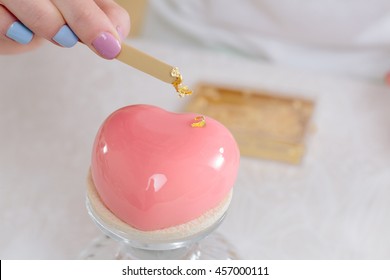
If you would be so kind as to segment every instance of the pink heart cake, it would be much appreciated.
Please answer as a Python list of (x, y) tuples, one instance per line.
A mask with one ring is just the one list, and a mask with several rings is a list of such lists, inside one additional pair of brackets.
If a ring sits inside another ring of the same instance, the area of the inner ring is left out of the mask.
[(97, 134), (93, 147), (90, 183), (88, 194), (94, 208), (108, 220), (117, 219), (116, 223), (120, 223), (136, 231), (145, 232), (162, 231), (174, 228), (198, 226), (200, 222), (204, 227), (221, 217), (225, 212), (229, 204), (239, 165), (239, 151), (233, 136), (222, 124), (208, 117), (203, 127), (193, 127), (197, 115), (190, 113), (180, 114), (168, 112), (155, 106), (145, 105), (133, 105), (116, 110), (104, 121)]

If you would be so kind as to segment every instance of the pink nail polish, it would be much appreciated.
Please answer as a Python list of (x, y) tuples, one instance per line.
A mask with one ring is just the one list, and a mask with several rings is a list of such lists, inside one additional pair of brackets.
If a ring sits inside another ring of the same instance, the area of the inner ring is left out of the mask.
[(101, 56), (107, 59), (113, 59), (119, 54), (121, 50), (121, 46), (119, 41), (111, 34), (107, 32), (103, 32), (97, 38), (96, 37), (92, 43), (92, 45)]

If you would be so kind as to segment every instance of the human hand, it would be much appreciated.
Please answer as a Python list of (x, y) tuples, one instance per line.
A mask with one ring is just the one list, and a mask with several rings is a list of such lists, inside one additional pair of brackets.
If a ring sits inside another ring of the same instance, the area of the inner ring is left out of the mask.
[(38, 46), (42, 39), (48, 40), (58, 45), (65, 47), (73, 47), (79, 40), (82, 42), (103, 58), (112, 59), (118, 55), (121, 49), (121, 40), (126, 37), (130, 29), (130, 20), (128, 14), (125, 10), (112, 0), (0, 0), (0, 53), (16, 53), (26, 51)]

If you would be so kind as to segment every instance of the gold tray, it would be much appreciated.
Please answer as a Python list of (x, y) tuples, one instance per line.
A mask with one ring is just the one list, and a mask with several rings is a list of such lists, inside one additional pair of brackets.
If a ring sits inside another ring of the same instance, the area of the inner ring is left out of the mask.
[(186, 108), (187, 111), (205, 115), (213, 118), (219, 121), (227, 127), (234, 136), (239, 146), (241, 155), (250, 156), (286, 162), (296, 164), (300, 163), (305, 149), (304, 140), (313, 111), (315, 105), (312, 101), (300, 98), (282, 96), (270, 92), (255, 90), (232, 88), (206, 84), (198, 85), (192, 98)]

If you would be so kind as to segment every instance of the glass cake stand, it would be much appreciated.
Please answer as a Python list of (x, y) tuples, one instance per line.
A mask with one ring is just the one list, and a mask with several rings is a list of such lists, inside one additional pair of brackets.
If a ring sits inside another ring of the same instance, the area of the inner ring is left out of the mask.
[(239, 258), (233, 246), (220, 234), (215, 231), (224, 219), (226, 213), (218, 220), (213, 224), (204, 230), (191, 236), (180, 239), (167, 241), (163, 241), (141, 240), (129, 235), (128, 233), (120, 231), (111, 227), (100, 218), (94, 210), (88, 198), (86, 204), (89, 215), (103, 233), (101, 237), (96, 238), (80, 255), (80, 259), (111, 260), (115, 259), (120, 260), (233, 260)]

